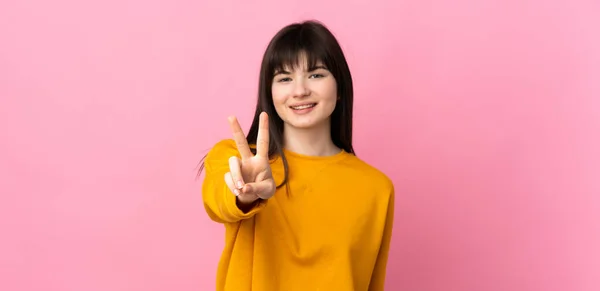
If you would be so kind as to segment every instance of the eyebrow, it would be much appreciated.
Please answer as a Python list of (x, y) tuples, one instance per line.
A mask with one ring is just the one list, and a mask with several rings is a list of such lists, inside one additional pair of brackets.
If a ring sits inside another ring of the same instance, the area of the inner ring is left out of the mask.
[[(309, 68), (308, 72), (312, 72), (317, 70), (320, 69), (328, 70), (327, 67), (326, 67), (322, 65), (317, 65), (319, 66), (316, 66)], [(275, 72), (274, 76), (276, 76), (282, 74), (292, 74), (288, 71), (284, 70), (279, 70)]]

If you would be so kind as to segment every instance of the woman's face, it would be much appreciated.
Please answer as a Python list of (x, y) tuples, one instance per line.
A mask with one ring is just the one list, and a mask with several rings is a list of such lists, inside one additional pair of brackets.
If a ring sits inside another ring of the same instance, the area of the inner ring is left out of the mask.
[(298, 66), (294, 69), (288, 67), (281, 71), (275, 72), (271, 90), (274, 106), (279, 116), (287, 126), (298, 128), (307, 129), (321, 126), (330, 122), (330, 117), (335, 108), (337, 100), (337, 86), (336, 81), (332, 74), (325, 68), (321, 62), (318, 62), (315, 68), (308, 68), (305, 58), (300, 58)]

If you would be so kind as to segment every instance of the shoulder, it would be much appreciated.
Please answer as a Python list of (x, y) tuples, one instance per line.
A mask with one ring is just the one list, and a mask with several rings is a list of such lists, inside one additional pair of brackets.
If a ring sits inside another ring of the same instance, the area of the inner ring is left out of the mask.
[(224, 159), (228, 159), (229, 157), (239, 155), (236, 144), (233, 139), (223, 139), (214, 144), (209, 151), (206, 157), (206, 160), (209, 161), (217, 159), (220, 160)]
[(364, 181), (368, 181), (368, 184), (379, 193), (385, 194), (393, 195), (394, 191), (394, 186), (393, 182), (389, 176), (379, 169), (356, 156), (352, 155), (351, 157), (345, 160), (342, 166), (346, 169), (353, 172), (352, 176), (359, 177)]
[(236, 145), (233, 139), (222, 139), (217, 142), (211, 147), (210, 152), (214, 152), (212, 153), (226, 151), (235, 150), (237, 149)]
[[(228, 158), (232, 156), (236, 156), (241, 157), (238, 150), (237, 145), (233, 139), (222, 139), (213, 145), (210, 149), (207, 155), (207, 159), (214, 158), (214, 157), (218, 158), (222, 158), (224, 157)], [(255, 144), (249, 144), (251, 150), (257, 149)]]

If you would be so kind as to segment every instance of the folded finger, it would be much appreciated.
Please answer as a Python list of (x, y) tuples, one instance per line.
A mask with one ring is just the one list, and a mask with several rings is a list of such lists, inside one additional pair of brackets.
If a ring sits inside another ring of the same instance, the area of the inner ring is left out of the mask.
[(244, 182), (241, 169), (241, 163), (240, 159), (236, 156), (232, 156), (229, 160), (229, 166), (231, 174), (235, 187), (235, 188), (240, 189), (244, 186)]
[(263, 199), (267, 199), (271, 197), (275, 191), (275, 187), (272, 181), (267, 180), (259, 182), (245, 184), (243, 190), (242, 188), (242, 193), (247, 194), (252, 194), (258, 196), (258, 197)]
[(227, 172), (224, 177), (225, 181), (225, 182), (228, 187), (232, 192), (235, 196), (239, 196), (240, 192), (234, 185), (234, 183), (230, 172)]

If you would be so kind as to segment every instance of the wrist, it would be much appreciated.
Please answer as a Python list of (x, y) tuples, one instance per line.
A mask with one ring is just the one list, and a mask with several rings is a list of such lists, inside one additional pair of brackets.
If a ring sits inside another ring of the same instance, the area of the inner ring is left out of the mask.
[(242, 212), (246, 213), (248, 212), (258, 204), (259, 204), (262, 199), (261, 199), (257, 197), (257, 199), (249, 201), (242, 201), (238, 195), (236, 198), (236, 205)]

